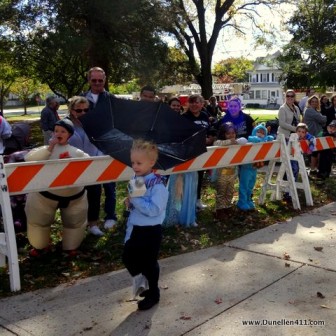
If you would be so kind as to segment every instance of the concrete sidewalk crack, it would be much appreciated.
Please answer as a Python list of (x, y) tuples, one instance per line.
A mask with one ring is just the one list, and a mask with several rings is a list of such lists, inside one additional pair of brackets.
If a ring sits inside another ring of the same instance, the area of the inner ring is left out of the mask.
[(1, 328), (5, 330), (14, 335), (18, 336), (20, 335), (7, 328), (3, 325), (0, 324), (0, 330), (1, 332)]
[[(227, 312), (228, 311), (247, 300), (259, 293), (278, 282), (305, 266), (303, 263), (302, 265), (301, 265), (295, 269), (287, 273), (281, 277), (263, 287), (247, 296), (229, 307), (216, 314), (212, 316), (206, 320), (192, 327), (192, 328), (185, 332), (179, 335), (181, 336), (185, 335), (199, 327), (208, 322), (214, 319), (220, 315)], [(242, 249), (242, 250), (246, 251), (243, 249)]]
[(284, 259), (283, 257), (263, 252), (256, 251), (248, 249), (240, 248), (242, 247), (237, 247), (232, 245), (224, 244), (224, 246), (234, 249), (238, 250), (266, 256), (275, 258), (277, 259), (295, 263), (300, 264), (303, 266), (308, 266), (316, 268), (325, 270), (327, 271), (336, 272), (336, 270), (334, 269), (329, 268), (317, 265), (315, 265), (310, 263), (297, 260), (291, 258), (289, 259)]

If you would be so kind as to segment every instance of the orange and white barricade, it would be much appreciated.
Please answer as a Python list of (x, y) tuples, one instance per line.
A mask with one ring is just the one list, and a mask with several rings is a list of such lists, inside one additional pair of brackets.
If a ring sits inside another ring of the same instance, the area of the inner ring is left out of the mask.
[[(283, 135), (280, 140), (283, 150), (281, 150), (281, 155), (279, 159), (271, 160), (268, 165), (264, 182), (261, 191), (259, 199), (259, 204), (264, 204), (266, 197), (267, 190), (272, 190), (271, 199), (272, 200), (276, 199), (281, 200), (284, 192), (288, 192), (292, 199), (293, 209), (301, 209), (297, 190), (301, 189), (305, 192), (306, 203), (309, 207), (313, 205), (313, 201), (311, 193), (309, 181), (302, 152), (301, 144), (298, 140), (297, 134), (293, 133), (290, 137), (287, 145)], [(290, 161), (294, 160), (298, 162), (299, 170), (299, 175), (301, 178), (301, 182), (295, 181)], [(276, 164), (280, 161), (280, 166), (277, 173), (275, 182), (271, 182), (276, 172)], [(302, 145), (304, 148), (307, 144), (307, 142), (303, 140)], [(286, 179), (283, 178), (286, 174)]]
[[(123, 181), (130, 180), (133, 176), (133, 170), (122, 163), (108, 156), (57, 160), (51, 160), (40, 162), (25, 162), (4, 164), (2, 155), (0, 158), (0, 199), (5, 233), (0, 233), (0, 267), (5, 265), (7, 255), (11, 290), (16, 291), (20, 290), (20, 282), (18, 260), (14, 228), (10, 203), (10, 195), (64, 188), (68, 186), (83, 186), (114, 181)], [(164, 175), (217, 168), (264, 161), (281, 162), (279, 176), (274, 186), (268, 181), (268, 177), (274, 173), (269, 170), (262, 192), (261, 202), (265, 201), (265, 196), (268, 189), (275, 190), (276, 198), (279, 198), (280, 192), (288, 189), (292, 197), (294, 208), (300, 208), (299, 200), (297, 194), (298, 183), (295, 183), (290, 163), (291, 146), (295, 146), (298, 159), (303, 158), (297, 141), (290, 142), (288, 146), (282, 136), (275, 141), (262, 143), (248, 143), (244, 145), (234, 145), (226, 147), (211, 146), (207, 148), (207, 152), (193, 159), (167, 170), (157, 172)], [(307, 204), (312, 205), (312, 201), (310, 192), (309, 181), (305, 180), (302, 187), (305, 191)], [(318, 145), (320, 149), (329, 148), (324, 146), (331, 146), (335, 147), (334, 142), (319, 140), (323, 141)], [(283, 181), (283, 177), (285, 172), (289, 181)]]

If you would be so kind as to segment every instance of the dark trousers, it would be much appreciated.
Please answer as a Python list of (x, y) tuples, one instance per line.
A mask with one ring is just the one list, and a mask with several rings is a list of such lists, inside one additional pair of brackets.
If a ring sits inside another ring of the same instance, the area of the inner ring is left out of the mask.
[(197, 194), (197, 200), (200, 199), (201, 199), (201, 190), (204, 177), (204, 175), (205, 171), (198, 171), (198, 177)]
[[(88, 202), (88, 221), (95, 221), (99, 219), (99, 215), (100, 211), (101, 203), (102, 185), (99, 184), (97, 185), (86, 186)], [(104, 210), (105, 212), (105, 220), (110, 219), (118, 220), (115, 213), (116, 203), (116, 186), (114, 182), (103, 184), (105, 196)]]
[(158, 261), (158, 256), (162, 239), (162, 229), (161, 225), (157, 225), (153, 226), (134, 226), (132, 232), (130, 239), (125, 243), (122, 260), (132, 277), (142, 273), (147, 278), (149, 286), (149, 291), (152, 296), (156, 297), (160, 296), (158, 284), (160, 269)]
[(333, 158), (333, 149), (327, 149), (319, 152), (320, 154), (319, 165), (318, 169), (318, 173), (319, 177), (327, 178), (330, 176), (332, 168)]

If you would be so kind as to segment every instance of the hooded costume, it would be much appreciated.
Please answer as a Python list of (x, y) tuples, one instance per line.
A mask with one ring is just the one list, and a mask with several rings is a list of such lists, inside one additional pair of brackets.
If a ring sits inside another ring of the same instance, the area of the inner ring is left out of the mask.
[[(237, 203), (237, 207), (242, 210), (246, 211), (255, 209), (255, 205), (252, 199), (252, 195), (254, 187), (256, 182), (257, 172), (257, 166), (253, 164), (244, 164), (239, 167), (239, 199)], [(252, 135), (248, 137), (248, 142), (257, 143), (270, 141), (274, 141), (274, 137), (269, 135), (266, 128), (263, 124), (259, 124), (252, 130)]]

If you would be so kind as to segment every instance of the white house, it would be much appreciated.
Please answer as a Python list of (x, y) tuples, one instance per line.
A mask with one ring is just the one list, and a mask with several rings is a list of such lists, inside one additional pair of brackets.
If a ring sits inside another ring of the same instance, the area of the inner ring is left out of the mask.
[(272, 106), (277, 107), (283, 104), (283, 86), (279, 79), (282, 72), (273, 61), (279, 54), (277, 51), (275, 54), (267, 56), (263, 58), (259, 58), (255, 61), (253, 70), (248, 71), (249, 76), (249, 80), (247, 88), (243, 93), (243, 100), (244, 104), (258, 104), (262, 107), (270, 107)]

